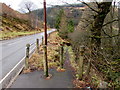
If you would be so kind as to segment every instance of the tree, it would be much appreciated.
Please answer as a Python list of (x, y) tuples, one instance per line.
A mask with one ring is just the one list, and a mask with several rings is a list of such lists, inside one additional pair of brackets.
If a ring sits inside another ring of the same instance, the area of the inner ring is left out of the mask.
[(104, 19), (105, 19), (107, 14), (109, 13), (111, 4), (113, 3), (111, 2), (102, 2), (98, 4), (98, 9), (97, 13), (94, 17), (94, 20), (92, 24), (91, 31), (92, 36), (91, 40), (92, 38), (91, 43), (93, 46), (94, 44), (96, 48), (100, 48), (101, 42), (101, 35), (102, 27), (104, 23)]
[(71, 20), (69, 20), (65, 13), (63, 9), (62, 8), (59, 12), (59, 13), (56, 18), (56, 22), (55, 26), (57, 30), (58, 28), (59, 34), (62, 38), (67, 38), (68, 37), (68, 33), (72, 33), (74, 30), (74, 24), (73, 20), (69, 19)]
[(67, 25), (68, 29), (68, 32), (71, 33), (74, 31), (74, 24), (72, 20), (69, 20), (68, 23), (68, 27)]
[(59, 27), (59, 35), (63, 38), (67, 38), (68, 36), (68, 32), (67, 28), (68, 30), (67, 25), (68, 25), (67, 22), (67, 18), (64, 12), (61, 13), (61, 18), (60, 23), (58, 27)]
[[(103, 0), (103, 2), (95, 2), (96, 4), (96, 8), (98, 9), (95, 9), (88, 4), (84, 2), (81, 2), (84, 4), (92, 11), (96, 12), (95, 13), (93, 17), (94, 17), (93, 20), (90, 30), (91, 32), (91, 43), (94, 47), (99, 48), (100, 48), (101, 42), (101, 33), (104, 22), (104, 20), (109, 12), (110, 11), (110, 7), (112, 3), (113, 0), (110, 0), (108, 3), (107, 0)], [(79, 1), (81, 0), (77, 0)]]
[(20, 10), (24, 13), (31, 13), (31, 10), (32, 12), (35, 8), (36, 10), (36, 5), (31, 1), (26, 0), (24, 1), (23, 1), (19, 4), (20, 8)]
[(120, 45), (119, 47), (120, 43), (120, 2), (118, 2), (118, 29), (119, 27), (118, 36), (119, 34), (118, 39), (118, 51), (120, 54)]
[(61, 18), (64, 12), (64, 11), (65, 10), (61, 9), (56, 17), (56, 18), (55, 22), (56, 20), (55, 27), (59, 32), (60, 27), (61, 19)]
[(36, 6), (33, 2), (29, 1), (23, 1), (22, 3), (21, 1), (20, 8), (21, 6), (20, 10), (25, 13), (28, 13), (29, 17), (29, 20), (32, 27), (35, 28), (37, 26), (33, 24), (37, 23), (35, 22), (37, 21), (33, 18), (36, 18), (34, 14), (32, 12), (35, 8), (36, 10)]
[[(78, 47), (81, 45), (82, 45), (86, 46), (85, 61), (86, 62), (88, 63), (88, 66), (87, 75), (90, 71), (90, 67), (94, 68), (95, 67), (97, 71), (103, 74), (105, 76), (101, 77), (103, 78), (107, 81), (112, 81), (112, 83), (107, 82), (112, 85), (110, 86), (113, 87), (118, 87), (120, 86), (118, 82), (119, 80), (120, 71), (119, 66), (120, 55), (118, 47), (120, 47), (120, 39), (117, 39), (120, 37), (118, 33), (119, 29), (118, 28), (120, 25), (118, 25), (118, 17), (120, 13), (117, 13), (120, 11), (116, 10), (120, 8), (117, 8), (112, 5), (112, 0), (111, 1), (111, 2), (93, 2), (87, 3), (83, 2), (87, 7), (84, 12), (80, 20), (80, 22), (78, 26), (74, 32), (69, 36), (72, 38), (70, 38), (73, 50), (76, 57), (78, 57), (78, 56), (80, 52)], [(75, 60), (80, 60), (78, 59), (77, 59)], [(92, 43), (92, 48), (91, 46)], [(111, 52), (112, 50), (112, 54)], [(114, 65), (113, 63), (114, 61)], [(86, 63), (84, 64), (86, 65)]]

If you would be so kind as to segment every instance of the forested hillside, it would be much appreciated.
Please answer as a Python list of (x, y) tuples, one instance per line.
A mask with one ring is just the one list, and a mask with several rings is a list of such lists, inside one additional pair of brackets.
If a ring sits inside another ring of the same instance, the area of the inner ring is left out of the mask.
[[(66, 11), (64, 10), (61, 12), (60, 19), (58, 19), (59, 22), (57, 26), (58, 26), (59, 35), (64, 39), (68, 40), (71, 44), (72, 50), (71, 49), (72, 54), (71, 58), (73, 61), (71, 62), (78, 74), (77, 75), (78, 78), (83, 80), (84, 77), (85, 80), (87, 75), (87, 79), (90, 78), (93, 80), (93, 76), (95, 81), (94, 84), (102, 80), (107, 82), (109, 87), (118, 88), (120, 85), (120, 40), (119, 15), (120, 12), (119, 11), (120, 9), (114, 5), (111, 5), (111, 2), (99, 2), (87, 3), (83, 2), (83, 4), (87, 6), (79, 20), (79, 23), (76, 28), (74, 25), (71, 25), (71, 27), (75, 27), (71, 33), (71, 28), (68, 27), (69, 25), (68, 21), (67, 23), (67, 18), (65, 15)], [(92, 75), (93, 71), (91, 70), (95, 70), (96, 76)], [(81, 56), (84, 56), (84, 61), (82, 61)], [(82, 70), (83, 70), (83, 78), (81, 75)], [(83, 64), (80, 64), (84, 62), (83, 66), (80, 66)], [(80, 68), (84, 67), (83, 69)]]
[[(65, 10), (65, 14), (68, 18), (73, 20), (74, 24), (77, 25), (79, 21), (82, 14), (82, 10), (83, 12), (86, 7), (85, 8), (83, 4), (74, 4), (68, 5), (70, 4), (67, 5), (56, 6), (48, 7), (47, 10), (47, 24), (51, 26), (49, 27), (55, 27), (56, 19), (57, 15), (59, 14), (60, 10), (63, 10), (61, 9)], [(32, 11), (36, 14), (37, 14), (41, 21), (42, 19), (43, 21), (43, 15), (44, 17), (43, 13), (43, 9), (39, 9), (39, 10)]]

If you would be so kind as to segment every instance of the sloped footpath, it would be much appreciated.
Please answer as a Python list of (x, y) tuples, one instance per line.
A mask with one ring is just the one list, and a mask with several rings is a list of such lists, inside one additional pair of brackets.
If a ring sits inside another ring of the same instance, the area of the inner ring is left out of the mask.
[(12, 88), (73, 88), (73, 86), (72, 82), (73, 78), (72, 74), (70, 70), (66, 70), (65, 72), (58, 72), (54, 69), (50, 69), (49, 71), (50, 75), (51, 73), (52, 75), (51, 79), (47, 80), (43, 78), (43, 71), (36, 71), (26, 74), (21, 74), (13, 84), (11, 87)]
[(29, 60), (30, 68), (27, 70), (23, 70), (23, 71), (17, 78), (15, 82), (14, 81), (10, 88), (72, 88), (74, 87), (73, 82), (73, 75), (72, 71), (70, 67), (69, 56), (67, 54), (67, 49), (64, 50), (64, 57), (65, 55), (64, 59), (65, 61), (64, 65), (64, 69), (65, 70), (61, 71), (58, 70), (59, 66), (59, 44), (62, 40), (62, 39), (58, 37), (56, 32), (51, 35), (50, 36), (51, 39), (48, 39), (48, 51), (49, 57), (48, 55), (49, 71), (49, 75), (51, 75), (51, 78), (46, 79), (44, 76), (43, 67), (44, 66), (40, 63), (42, 63), (43, 53), (41, 48), (40, 46), (41, 51), (40, 49), (40, 54), (34, 54), (32, 58)]
[(43, 70), (31, 72), (26, 74), (21, 74), (13, 84), (11, 87), (12, 88), (73, 88), (73, 76), (72, 72), (69, 67), (69, 61), (67, 57), (64, 65), (65, 71), (63, 72), (59, 72), (55, 70), (57, 69), (49, 69), (49, 74), (50, 74), (53, 76), (49, 79), (48, 80), (43, 77), (44, 72), (43, 71)]

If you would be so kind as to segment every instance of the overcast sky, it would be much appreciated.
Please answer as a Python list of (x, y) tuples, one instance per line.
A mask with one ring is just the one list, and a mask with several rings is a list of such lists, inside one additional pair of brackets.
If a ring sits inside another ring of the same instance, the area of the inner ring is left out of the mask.
[[(20, 3), (22, 3), (24, 1), (31, 1), (39, 8), (43, 8), (43, 3), (42, 5), (43, 1), (44, 0), (0, 0), (0, 2), (3, 2), (7, 4), (8, 5), (10, 5), (10, 7), (16, 10), (19, 10), (20, 8)], [(78, 3), (78, 1), (76, 0), (46, 0), (46, 1), (48, 5), (46, 6), (53, 5), (61, 5), (66, 3), (62, 3), (64, 2), (71, 3), (69, 4), (74, 3)]]
[[(43, 0), (0, 0), (0, 2), (3, 2), (7, 4), (7, 5), (11, 5), (9, 6), (15, 10), (19, 10), (20, 8), (20, 4), (24, 1), (24, 2), (27, 1), (31, 1), (35, 4), (37, 8), (43, 8), (43, 3), (42, 5), (43, 1)], [(75, 3), (79, 3), (79, 1), (75, 0), (46, 0), (46, 1), (48, 5), (46, 6), (53, 5), (59, 5), (66, 4), (63, 2), (66, 2), (70, 4)], [(94, 1), (92, 0), (83, 0), (86, 1)], [(116, 1), (120, 1), (120, 0), (116, 0)], [(97, 0), (99, 1), (101, 0)]]

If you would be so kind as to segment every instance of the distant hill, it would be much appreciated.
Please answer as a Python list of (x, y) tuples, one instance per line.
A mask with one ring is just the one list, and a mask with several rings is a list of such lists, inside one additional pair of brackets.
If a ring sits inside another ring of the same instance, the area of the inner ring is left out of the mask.
[(0, 18), (2, 22), (2, 30), (5, 31), (24, 31), (37, 30), (41, 30), (39, 29), (43, 28), (43, 22), (41, 22), (37, 20), (36, 20), (33, 18), (32, 17), (33, 22), (32, 22), (34, 26), (35, 27), (32, 26), (30, 22), (31, 18), (28, 14), (23, 14), (19, 12), (14, 10), (10, 7), (3, 3), (0, 3), (0, 6), (2, 6), (2, 10), (0, 10)]
[[(61, 9), (64, 9), (65, 11), (66, 16), (69, 18), (73, 19), (75, 25), (78, 25), (81, 15), (82, 17), (82, 12), (86, 7), (82, 4), (71, 4), (69, 5), (55, 6), (47, 8), (47, 23), (51, 26), (49, 27), (54, 27), (56, 17)], [(37, 16), (38, 14), (39, 19), (42, 20), (43, 20), (43, 15), (44, 17), (43, 13), (43, 9), (39, 9), (32, 12), (35, 13)]]
[(19, 12), (14, 10), (10, 7), (3, 3), (0, 3), (0, 6), (2, 6), (2, 10), (0, 10), (0, 15), (6, 14), (7, 15), (21, 19), (28, 20), (28, 15), (26, 14), (22, 14)]

